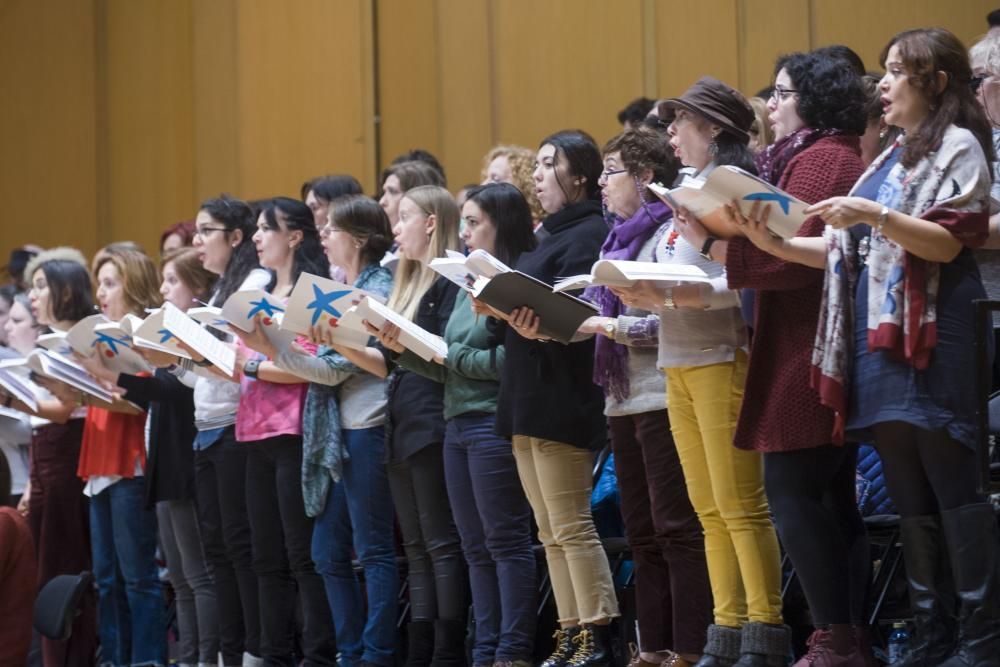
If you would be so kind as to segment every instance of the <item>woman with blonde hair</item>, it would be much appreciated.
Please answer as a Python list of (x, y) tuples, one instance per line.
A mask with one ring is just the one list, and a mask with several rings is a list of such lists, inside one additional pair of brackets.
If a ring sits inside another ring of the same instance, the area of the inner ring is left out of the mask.
[(529, 205), (536, 230), (546, 214), (537, 196), (533, 178), (535, 155), (529, 148), (513, 145), (497, 145), (484, 156), (481, 178), (481, 184), (504, 182), (512, 184), (523, 194)]
[[(445, 430), (442, 383), (406, 370), (396, 364), (398, 354), (385, 344), (362, 351), (336, 347), (344, 356), (371, 373), (388, 378), (388, 413), (387, 434), (389, 483), (408, 562), (410, 613), (407, 665), (465, 665), (464, 648), (468, 595), (467, 572), (445, 485), (443, 453)], [(459, 211), (452, 195), (441, 186), (421, 186), (408, 190), (398, 201), (398, 218), (392, 227), (400, 258), (388, 306), (431, 333), (442, 336), (454, 306), (458, 288), (426, 266), (429, 261), (459, 247), (458, 231)], [(392, 343), (388, 328), (371, 330), (384, 343)]]

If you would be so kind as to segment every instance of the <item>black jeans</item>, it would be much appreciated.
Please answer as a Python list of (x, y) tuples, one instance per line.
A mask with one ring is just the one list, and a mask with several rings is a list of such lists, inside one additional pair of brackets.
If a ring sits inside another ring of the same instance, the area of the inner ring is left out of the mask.
[(244, 444), (248, 449), (246, 472), (246, 504), (249, 514), (253, 552), (253, 564), (258, 580), (261, 633), (261, 655), (268, 665), (294, 665), (294, 637), (297, 598), (301, 606), (303, 621), (301, 646), (305, 665), (336, 665), (335, 632), (322, 578), (316, 571), (311, 556), (313, 521), (305, 512), (301, 486), (302, 436), (284, 435)]
[(205, 555), (215, 584), (219, 623), (220, 647), (225, 665), (241, 665), (244, 651), (256, 655), (260, 654), (260, 636), (257, 579), (253, 570), (251, 538), (245, 500), (247, 447), (235, 441), (234, 427), (228, 427), (221, 439), (208, 448), (195, 452), (195, 479), (199, 527)]
[(864, 614), (870, 571), (869, 549), (866, 531), (856, 504), (856, 485), (857, 445), (849, 444), (842, 447), (828, 445), (785, 452), (764, 453), (765, 486), (779, 537), (798, 575), (816, 626), (862, 622)]
[(466, 621), (469, 602), (467, 571), (445, 484), (442, 443), (436, 443), (425, 447), (403, 461), (391, 461), (388, 467), (390, 488), (399, 523), (408, 564), (409, 595), (412, 620), (433, 620), (437, 618)]

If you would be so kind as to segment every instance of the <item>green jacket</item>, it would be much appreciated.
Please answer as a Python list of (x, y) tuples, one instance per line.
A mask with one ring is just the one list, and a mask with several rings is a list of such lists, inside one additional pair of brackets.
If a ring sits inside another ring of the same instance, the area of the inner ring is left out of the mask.
[(477, 316), (472, 312), (467, 291), (460, 290), (444, 333), (444, 339), (448, 347), (448, 354), (443, 365), (432, 361), (425, 361), (408, 350), (395, 359), (402, 367), (444, 384), (444, 418), (449, 419), (468, 413), (495, 413), (496, 409), (500, 372), (504, 358), (504, 349), (503, 345), (491, 346), (491, 335), (487, 329), (485, 316)]

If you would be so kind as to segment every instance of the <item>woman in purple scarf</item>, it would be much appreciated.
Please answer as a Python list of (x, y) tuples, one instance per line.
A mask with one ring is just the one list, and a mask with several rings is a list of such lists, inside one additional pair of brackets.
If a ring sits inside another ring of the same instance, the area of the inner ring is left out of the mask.
[[(665, 664), (687, 665), (698, 661), (705, 639), (706, 628), (711, 621), (712, 602), (706, 566), (702, 528), (690, 502), (667, 414), (664, 376), (656, 364), (659, 324), (659, 315), (624, 305), (608, 288), (594, 286), (586, 295), (600, 306), (600, 315), (588, 319), (581, 327), (581, 333), (597, 334), (593, 380), (604, 388), (609, 428), (621, 495), (621, 508), (637, 574), (636, 597), (640, 647), (631, 664), (637, 667)], [(655, 248), (669, 242), (671, 210), (648, 194), (646, 185), (653, 181), (670, 184), (676, 176), (678, 164), (669, 153), (665, 137), (650, 128), (639, 127), (613, 138), (603, 150), (604, 169), (600, 180), (605, 206), (616, 222), (602, 249), (602, 258), (653, 262)]]

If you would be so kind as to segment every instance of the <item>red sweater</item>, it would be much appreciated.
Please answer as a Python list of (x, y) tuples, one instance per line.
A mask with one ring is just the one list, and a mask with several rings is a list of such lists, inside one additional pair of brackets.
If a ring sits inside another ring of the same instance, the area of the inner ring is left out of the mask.
[(35, 548), (27, 521), (14, 510), (6, 507), (0, 507), (0, 620), (0, 665), (25, 665), (30, 647), (34, 600), (37, 588), (37, 577)]
[[(734, 440), (735, 447), (768, 452), (802, 449), (832, 443), (834, 412), (821, 405), (818, 394), (810, 385), (811, 358), (817, 326), (824, 274), (823, 270), (784, 261), (761, 251), (742, 236), (729, 241), (726, 262), (729, 288), (750, 288), (758, 290), (754, 310), (754, 331), (743, 403)], [(794, 157), (786, 167), (777, 186), (809, 204), (831, 197), (846, 195), (863, 172), (857, 137), (825, 137)], [(812, 217), (799, 230), (798, 236), (821, 236), (825, 225), (819, 217)]]

